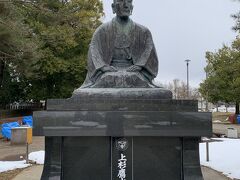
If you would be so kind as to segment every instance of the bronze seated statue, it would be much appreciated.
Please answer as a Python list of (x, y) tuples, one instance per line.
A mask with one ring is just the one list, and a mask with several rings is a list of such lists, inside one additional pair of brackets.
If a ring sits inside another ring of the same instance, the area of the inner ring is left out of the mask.
[(170, 92), (153, 84), (153, 79), (157, 76), (158, 70), (158, 60), (151, 33), (147, 28), (132, 21), (129, 17), (131, 14), (133, 9), (132, 0), (114, 0), (113, 5), (112, 3), (113, 12), (117, 14), (110, 22), (102, 24), (96, 31), (93, 36), (89, 49), (88, 56), (87, 76), (82, 86), (73, 93), (74, 95), (88, 91), (83, 89), (102, 88), (111, 88), (113, 92), (114, 89), (121, 88), (125, 89), (124, 92), (128, 88), (135, 88), (130, 91), (138, 91), (139, 88), (149, 88), (148, 93), (152, 93), (149, 91), (157, 91), (160, 93), (167, 92), (168, 98), (172, 96)]

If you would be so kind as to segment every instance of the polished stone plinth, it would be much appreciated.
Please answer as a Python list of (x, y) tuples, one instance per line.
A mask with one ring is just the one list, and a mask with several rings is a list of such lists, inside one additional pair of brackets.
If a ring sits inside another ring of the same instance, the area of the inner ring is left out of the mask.
[[(149, 98), (149, 93), (146, 97), (142, 96), (123, 97), (126, 92), (118, 91), (120, 95), (116, 96), (117, 91), (111, 92), (105, 89), (107, 93), (99, 95), (96, 91), (103, 91), (103, 89), (98, 89), (91, 93), (75, 94), (72, 98), (66, 99), (58, 99), (48, 101), (47, 111), (34, 112), (34, 123), (33, 134), (39, 136), (45, 136), (45, 147), (46, 153), (45, 162), (42, 180), (48, 179), (71, 180), (77, 179), (86, 180), (121, 180), (120, 176), (123, 168), (126, 177), (123, 179), (130, 180), (203, 180), (200, 167), (199, 158), (199, 141), (202, 136), (211, 136), (211, 113), (197, 113), (197, 101), (187, 100), (173, 100), (170, 98)], [(123, 166), (119, 166), (120, 161)]]
[(79, 89), (74, 90), (72, 99), (87, 100), (92, 99), (96, 100), (97, 99), (107, 100), (112, 99), (116, 99), (127, 100), (132, 99), (132, 100), (136, 99), (140, 100), (141, 98), (142, 100), (149, 99), (171, 99), (172, 97), (172, 92), (166, 89), (162, 88), (79, 88)]

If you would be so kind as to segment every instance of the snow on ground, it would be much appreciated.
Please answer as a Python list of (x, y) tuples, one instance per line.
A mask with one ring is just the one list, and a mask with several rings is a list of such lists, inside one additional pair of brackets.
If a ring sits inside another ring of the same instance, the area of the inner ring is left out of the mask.
[[(225, 106), (222, 106), (218, 107), (218, 112), (229, 112), (234, 113), (235, 111), (235, 107), (230, 107), (226, 108)], [(210, 111), (212, 112), (217, 112), (217, 108), (215, 108)]]
[(33, 152), (29, 154), (29, 160), (30, 160), (36, 163), (37, 164), (44, 164), (45, 151), (36, 151), (38, 152)]
[[(218, 171), (233, 179), (234, 178), (240, 179), (240, 155), (239, 157), (240, 149), (240, 139), (215, 138), (213, 139), (218, 141), (209, 143), (209, 151), (210, 161), (206, 163), (206, 143), (200, 143), (200, 159), (201, 165), (203, 165), (209, 167)], [(0, 161), (0, 173), (3, 172), (19, 168), (24, 168), (30, 166), (30, 164), (26, 164), (26, 161)], [(33, 152), (29, 154), (29, 160), (36, 162), (38, 164), (44, 164), (44, 160), (45, 152), (43, 151), (36, 151), (38, 152)]]
[(25, 168), (29, 166), (30, 166), (30, 164), (26, 164), (26, 163), (25, 159), (24, 161), (0, 161), (0, 174), (1, 172), (5, 172), (7, 171), (16, 169), (21, 168)]
[[(31, 165), (32, 164), (26, 164), (26, 161), (24, 160), (22, 161), (0, 161), (0, 173), (3, 172), (20, 168), (25, 168)], [(44, 164), (44, 161), (45, 151), (40, 151), (36, 152), (33, 152), (29, 154), (29, 160), (30, 160), (36, 163), (37, 164)]]
[(240, 150), (240, 139), (236, 139), (218, 138), (214, 138), (214, 140), (218, 140), (218, 142), (213, 142), (209, 143), (209, 153), (210, 161), (206, 163), (206, 143), (201, 143), (200, 146), (200, 157), (201, 165), (203, 165), (211, 168), (222, 173), (230, 178), (234, 179), (235, 178), (240, 179), (240, 154), (239, 156)]

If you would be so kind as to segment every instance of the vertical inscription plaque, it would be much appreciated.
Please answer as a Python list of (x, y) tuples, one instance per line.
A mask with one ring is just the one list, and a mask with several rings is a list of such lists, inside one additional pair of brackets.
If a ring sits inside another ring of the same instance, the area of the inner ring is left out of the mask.
[(133, 158), (132, 145), (132, 138), (128, 137), (129, 138), (123, 137), (112, 137), (112, 180), (132, 180), (132, 162)]

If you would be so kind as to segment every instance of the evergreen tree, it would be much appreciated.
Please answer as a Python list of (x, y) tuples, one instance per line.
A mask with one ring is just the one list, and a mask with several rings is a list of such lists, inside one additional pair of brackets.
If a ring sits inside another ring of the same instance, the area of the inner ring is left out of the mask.
[(240, 64), (240, 40), (238, 37), (232, 44), (232, 46), (230, 47), (225, 46), (216, 52), (215, 53), (207, 52), (206, 56), (207, 62), (207, 66), (205, 70), (208, 75), (207, 79), (202, 83), (200, 85), (200, 91), (203, 96), (209, 101), (213, 103), (220, 101), (226, 102), (227, 103), (232, 102), (236, 102), (236, 114), (239, 114), (240, 92), (240, 70), (239, 72)]
[(101, 24), (101, 19), (103, 15), (103, 9), (101, 0), (74, 0), (68, 1), (64, 0), (60, 1), (59, 0), (17, 1), (8, 1), (0, 2), (0, 57), (3, 53), (5, 57), (0, 59), (0, 104), (4, 105), (16, 101), (37, 101), (50, 98), (63, 98), (71, 96), (72, 91), (80, 86), (84, 80), (86, 73), (86, 64), (88, 47), (93, 33), (97, 27)]
[(69, 1), (49, 0), (41, 0), (37, 1), (31, 1), (31, 3), (17, 3), (18, 7), (22, 9), (22, 13), (25, 17), (25, 23), (29, 26), (39, 43), (38, 53), (41, 57), (32, 65), (31, 70), (32, 74), (29, 78), (31, 85), (29, 98), (36, 100), (52, 98), (65, 98), (70, 96), (73, 90), (81, 85), (84, 80), (86, 73), (86, 63), (88, 47), (93, 33), (97, 27), (101, 24), (101, 19), (103, 15), (103, 11), (102, 2), (98, 0), (73, 0)]
[(34, 42), (34, 38), (30, 39), (30, 30), (23, 22), (23, 18), (17, 7), (9, 1), (4, 1), (0, 3), (0, 106), (4, 106), (9, 103), (16, 101), (24, 100), (27, 94), (26, 90), (28, 89), (25, 87), (27, 84), (24, 76), (28, 74), (26, 69), (30, 68), (30, 64), (37, 58), (37, 54), (34, 54), (36, 47)]

